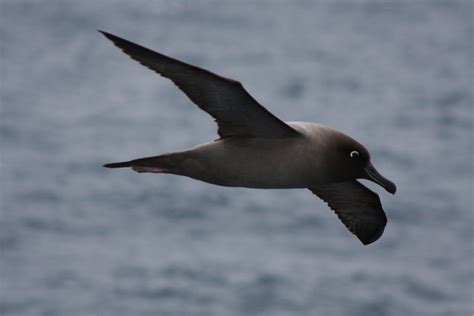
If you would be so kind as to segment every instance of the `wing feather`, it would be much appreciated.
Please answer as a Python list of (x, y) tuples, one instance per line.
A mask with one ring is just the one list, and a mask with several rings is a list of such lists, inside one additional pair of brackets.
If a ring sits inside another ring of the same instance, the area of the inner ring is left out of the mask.
[(328, 205), (336, 214), (343, 223), (353, 234), (357, 236), (364, 245), (370, 244), (380, 238), (383, 233), (387, 220), (378, 195), (366, 187), (356, 180), (343, 182), (324, 185), (308, 189), (312, 192), (328, 204)]
[(272, 138), (292, 137), (299, 135), (299, 133), (272, 114), (256, 101), (244, 88), (240, 82), (220, 76), (209, 71), (180, 61), (151, 50), (106, 32), (100, 31), (103, 35), (111, 41), (126, 54), (148, 68), (169, 79), (197, 105), (213, 117), (218, 125), (218, 133), (221, 138), (236, 136)]

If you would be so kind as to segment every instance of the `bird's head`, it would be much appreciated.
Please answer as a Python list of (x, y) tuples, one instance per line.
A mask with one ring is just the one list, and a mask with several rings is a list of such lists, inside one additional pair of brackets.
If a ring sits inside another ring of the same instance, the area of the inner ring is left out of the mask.
[(338, 172), (350, 178), (363, 179), (367, 179), (376, 183), (383, 187), (389, 192), (393, 194), (396, 192), (396, 185), (378, 172), (372, 164), (370, 155), (367, 149), (360, 143), (343, 133), (337, 132), (336, 137), (333, 137), (334, 143), (331, 149), (332, 153), (331, 158), (333, 163), (339, 167)]

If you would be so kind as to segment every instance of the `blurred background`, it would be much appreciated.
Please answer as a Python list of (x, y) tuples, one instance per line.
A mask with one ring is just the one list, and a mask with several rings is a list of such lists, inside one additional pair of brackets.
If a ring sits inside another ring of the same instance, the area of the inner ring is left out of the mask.
[[(472, 315), (473, 311), (473, 1), (468, 1), (202, 1), (42, 1), (2, 0), (0, 9), (1, 47), (1, 118), (0, 315), (434, 315)], [(172, 84), (128, 58), (95, 30), (101, 29), (242, 82), (255, 98), (282, 119), (321, 122), (351, 135), (370, 149), (375, 166), (399, 187), (394, 197), (379, 187), (367, 184), (379, 193), (389, 221), (382, 239), (366, 247), (350, 234), (328, 207), (307, 190), (258, 190), (221, 188), (179, 176), (140, 174), (127, 170), (106, 170), (101, 164), (179, 150), (217, 138), (215, 123)]]

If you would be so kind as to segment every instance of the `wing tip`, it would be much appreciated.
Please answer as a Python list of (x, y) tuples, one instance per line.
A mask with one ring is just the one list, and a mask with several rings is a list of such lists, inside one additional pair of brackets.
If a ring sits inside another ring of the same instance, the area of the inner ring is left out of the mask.
[(366, 246), (373, 243), (379, 239), (383, 234), (385, 228), (385, 224), (384, 226), (380, 227), (375, 231), (369, 234), (363, 234), (365, 233), (359, 234), (355, 234), (360, 241)]
[(118, 37), (112, 34), (102, 30), (98, 29), (96, 30), (108, 39), (112, 41), (113, 41), (118, 38)]
[(97, 29), (98, 32), (105, 36), (109, 35), (109, 33), (100, 29)]

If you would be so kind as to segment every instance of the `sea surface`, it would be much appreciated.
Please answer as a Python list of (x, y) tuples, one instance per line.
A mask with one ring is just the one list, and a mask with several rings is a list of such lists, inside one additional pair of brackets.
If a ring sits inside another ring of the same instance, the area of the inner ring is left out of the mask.
[[(0, 15), (1, 90), (0, 163), (0, 312), (1, 316), (26, 315), (231, 315), (364, 315), (423, 315), (432, 316), (473, 315), (474, 258), (473, 167), (473, 1), (124, 1), (45, 1), (1, 0)], [(101, 164), (180, 150), (217, 138), (215, 123), (172, 84), (127, 57), (95, 30), (102, 29), (243, 83), (247, 90), (273, 113), (285, 120), (317, 121), (351, 135), (367, 147), (378, 170), (398, 185), (396, 196), (377, 186), (364, 182), (379, 194), (389, 219), (384, 235), (375, 243), (364, 247), (342, 224), (324, 203), (307, 190), (259, 190), (222, 188), (182, 177), (105, 169)]]

